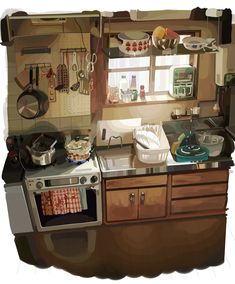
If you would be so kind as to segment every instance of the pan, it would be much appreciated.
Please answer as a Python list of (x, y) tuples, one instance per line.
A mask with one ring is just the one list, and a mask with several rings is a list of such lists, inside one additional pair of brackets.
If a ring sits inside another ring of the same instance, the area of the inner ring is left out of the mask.
[(29, 87), (18, 97), (17, 102), (17, 110), (20, 116), (21, 116), (26, 119), (34, 119), (43, 115), (46, 113), (49, 107), (48, 97), (45, 93), (38, 89), (39, 79), (39, 68), (37, 65), (36, 70), (36, 85), (37, 89), (33, 89), (33, 69), (34, 68), (30, 67), (29, 72)]

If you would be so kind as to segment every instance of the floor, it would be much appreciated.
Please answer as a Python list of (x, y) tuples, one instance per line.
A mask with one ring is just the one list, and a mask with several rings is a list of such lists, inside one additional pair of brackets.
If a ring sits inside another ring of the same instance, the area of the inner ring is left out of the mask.
[[(14, 244), (14, 238), (10, 232), (7, 213), (5, 203), (4, 193), (2, 190), (0, 193), (1, 222), (0, 247), (1, 256), (5, 256), (0, 258), (0, 267), (4, 267), (4, 269), (0, 275), (0, 279), (5, 275), (10, 280), (17, 280), (19, 284), (21, 279), (23, 282), (27, 275), (27, 280), (31, 280), (37, 283), (44, 281), (48, 282), (57, 279), (57, 283), (62, 283), (69, 280), (69, 283), (77, 283), (78, 278), (62, 270), (53, 267), (45, 269), (40, 269), (20, 261)], [(210, 281), (214, 283), (220, 283), (226, 279), (229, 284), (235, 268), (235, 210), (235, 193), (234, 189), (235, 181), (235, 168), (232, 168), (231, 171), (229, 183), (229, 188), (228, 209), (227, 224), (226, 245), (225, 260), (224, 264), (216, 267), (212, 267), (202, 270), (195, 270), (184, 274), (176, 272), (168, 274), (162, 274), (157, 278), (163, 283), (172, 283), (176, 281), (179, 281), (183, 283), (197, 283), (201, 281)], [(135, 283), (140, 283), (144, 280), (147, 280), (142, 277), (135, 279)], [(127, 277), (121, 280), (122, 282), (127, 283), (133, 279)], [(90, 280), (85, 278), (81, 280), (85, 283)], [(103, 280), (99, 279), (95, 279), (95, 283), (98, 283)], [(156, 281), (156, 279), (150, 279), (147, 281)], [(113, 280), (105, 280), (107, 283)]]

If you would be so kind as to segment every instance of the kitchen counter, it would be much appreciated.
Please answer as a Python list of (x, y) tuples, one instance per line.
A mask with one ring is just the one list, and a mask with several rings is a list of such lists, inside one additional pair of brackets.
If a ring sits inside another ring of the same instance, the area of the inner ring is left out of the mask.
[[(224, 168), (228, 168), (234, 165), (231, 155), (234, 149), (234, 144), (231, 138), (223, 128), (223, 120), (220, 116), (216, 118), (198, 119), (193, 121), (192, 130), (196, 133), (204, 133), (204, 132), (223, 135), (225, 139), (223, 149), (221, 153), (218, 157), (209, 157), (208, 161), (196, 162), (176, 162), (170, 151), (166, 161), (162, 163), (150, 164), (146, 164), (139, 161), (136, 155), (135, 150), (133, 145), (126, 145), (120, 148), (121, 147), (114, 146), (109, 148), (105, 147), (100, 148), (98, 147), (96, 152), (98, 157), (103, 178), (132, 176), (137, 175), (147, 175), (163, 173), (169, 173), (194, 170)], [(169, 122), (164, 122), (163, 127), (170, 145), (175, 141), (176, 141), (180, 134), (189, 130), (189, 121), (171, 121)]]
[(176, 162), (170, 152), (169, 153), (166, 162), (157, 164), (146, 164), (139, 161), (135, 153), (133, 146), (125, 146), (119, 149), (114, 148), (107, 150), (97, 150), (98, 159), (100, 164), (101, 171), (104, 178), (132, 176), (137, 175), (147, 175), (163, 173), (170, 173), (183, 171), (198, 170), (205, 169), (228, 168), (234, 165), (232, 158), (227, 156), (221, 156), (210, 158), (206, 161), (200, 162)]

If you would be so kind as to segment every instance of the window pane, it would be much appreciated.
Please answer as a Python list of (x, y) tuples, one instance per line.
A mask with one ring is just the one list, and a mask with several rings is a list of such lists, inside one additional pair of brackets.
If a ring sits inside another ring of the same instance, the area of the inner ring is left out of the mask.
[(164, 91), (169, 91), (169, 70), (156, 70), (155, 73), (155, 85), (154, 90), (155, 92)]
[(109, 69), (121, 68), (125, 68), (142, 67), (149, 67), (150, 63), (150, 58), (148, 57), (139, 57), (133, 58), (133, 57), (131, 58), (121, 58), (109, 59)]
[(112, 87), (119, 87), (119, 83), (122, 75), (125, 75), (130, 85), (132, 75), (136, 75), (137, 90), (139, 91), (140, 87), (140, 85), (144, 85), (145, 87), (145, 92), (148, 92), (149, 90), (149, 71), (140, 71), (136, 72), (110, 72), (108, 76), (108, 85)]
[(160, 66), (177, 65), (185, 65), (189, 64), (190, 60), (190, 55), (171, 55), (167, 56), (157, 56), (155, 62), (155, 66)]

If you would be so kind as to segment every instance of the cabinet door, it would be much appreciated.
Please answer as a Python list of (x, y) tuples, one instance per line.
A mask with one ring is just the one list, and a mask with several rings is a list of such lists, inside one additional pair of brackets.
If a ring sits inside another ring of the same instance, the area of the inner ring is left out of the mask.
[(164, 217), (166, 213), (166, 187), (156, 187), (152, 188), (149, 188), (139, 189), (139, 219), (147, 218)]
[(138, 205), (138, 192), (137, 188), (132, 190), (123, 190), (107, 191), (106, 194), (106, 199), (107, 217), (107, 221), (114, 221), (129, 220), (133, 220), (137, 219), (138, 208), (137, 203)]

